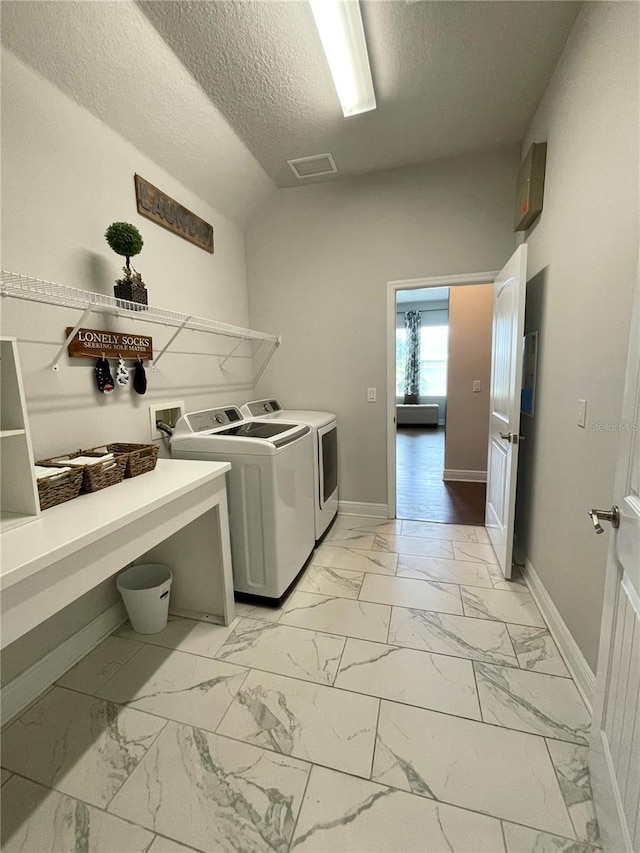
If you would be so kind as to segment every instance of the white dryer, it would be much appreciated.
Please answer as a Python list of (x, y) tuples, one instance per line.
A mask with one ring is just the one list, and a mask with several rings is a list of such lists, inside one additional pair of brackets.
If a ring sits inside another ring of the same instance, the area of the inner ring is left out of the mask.
[(271, 398), (247, 403), (240, 408), (245, 416), (262, 420), (266, 419), (301, 423), (310, 426), (313, 437), (313, 465), (315, 528), (315, 541), (319, 542), (334, 518), (338, 510), (337, 420), (335, 414), (327, 412), (300, 410), (284, 410), (277, 399)]
[(278, 600), (283, 597), (305, 564), (314, 547), (314, 511), (312, 449), (312, 431), (308, 425), (283, 421), (276, 423), (243, 419), (238, 407), (228, 406), (186, 414), (177, 423), (171, 439), (171, 451), (174, 458), (226, 461), (232, 466), (228, 475), (228, 495), (234, 587), (237, 592)]

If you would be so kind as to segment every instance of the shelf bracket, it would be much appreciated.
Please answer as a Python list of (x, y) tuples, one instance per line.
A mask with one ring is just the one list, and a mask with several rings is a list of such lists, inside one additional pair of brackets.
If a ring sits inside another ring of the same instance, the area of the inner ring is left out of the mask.
[(169, 340), (156, 356), (155, 354), (153, 361), (152, 371), (156, 371), (157, 364), (170, 346), (191, 319), (191, 315), (188, 315), (176, 329), (174, 333)]
[(243, 343), (248, 339), (246, 335), (240, 339), (236, 345), (222, 360), (219, 365), (219, 368), (222, 369), (229, 358), (231, 358)]
[(277, 339), (273, 344), (273, 345), (262, 364), (258, 372), (253, 379), (255, 385), (262, 375), (273, 355), (278, 347), (281, 343), (281, 338), (279, 335)]
[(92, 312), (93, 306), (89, 305), (85, 309), (80, 318), (66, 339), (64, 343), (56, 355), (52, 363), (52, 367), (53, 371), (58, 372), (60, 359), (80, 328), (81, 328), (88, 315)]

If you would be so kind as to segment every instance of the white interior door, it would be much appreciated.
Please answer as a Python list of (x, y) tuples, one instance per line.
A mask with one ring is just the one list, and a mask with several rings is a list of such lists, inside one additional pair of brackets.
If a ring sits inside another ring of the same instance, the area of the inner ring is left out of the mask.
[(620, 422), (620, 448), (613, 502), (619, 507), (620, 525), (611, 537), (609, 548), (591, 741), (590, 767), (598, 820), (605, 849), (612, 851), (640, 851), (640, 434), (640, 271), (631, 330), (622, 418)]
[(515, 252), (494, 281), (494, 299), (489, 442), (487, 466), (487, 490), (485, 519), (490, 539), (505, 578), (511, 577), (520, 419), (521, 397), (527, 247), (524, 243)]

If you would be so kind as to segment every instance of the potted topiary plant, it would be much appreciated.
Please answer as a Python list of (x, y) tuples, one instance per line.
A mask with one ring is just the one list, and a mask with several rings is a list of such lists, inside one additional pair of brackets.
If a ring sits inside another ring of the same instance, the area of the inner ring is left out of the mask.
[(106, 240), (111, 249), (118, 254), (125, 257), (126, 262), (123, 268), (124, 276), (116, 281), (114, 291), (116, 298), (136, 302), (143, 304), (148, 304), (147, 291), (140, 274), (131, 266), (130, 258), (140, 253), (143, 246), (143, 240), (139, 231), (134, 225), (124, 222), (114, 222), (108, 228), (105, 233)]

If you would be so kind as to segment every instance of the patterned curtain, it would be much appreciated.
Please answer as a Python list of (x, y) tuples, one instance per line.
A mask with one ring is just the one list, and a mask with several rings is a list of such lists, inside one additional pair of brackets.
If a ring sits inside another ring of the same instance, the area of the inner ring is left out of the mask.
[(405, 317), (406, 339), (406, 357), (404, 391), (404, 404), (415, 404), (419, 403), (420, 390), (419, 386), (420, 376), (420, 347), (421, 313), (417, 310), (406, 311)]

